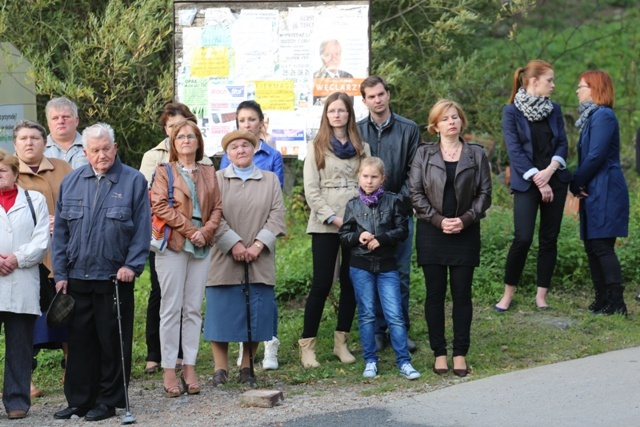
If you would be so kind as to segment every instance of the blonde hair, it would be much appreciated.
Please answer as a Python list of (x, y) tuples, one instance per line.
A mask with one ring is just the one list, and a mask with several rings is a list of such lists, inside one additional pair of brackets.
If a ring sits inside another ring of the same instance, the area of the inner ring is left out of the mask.
[(385, 176), (385, 171), (384, 162), (379, 157), (371, 156), (365, 158), (361, 160), (360, 165), (358, 171), (358, 177), (366, 167), (373, 167), (377, 169), (381, 176)]
[(0, 149), (0, 164), (3, 164), (9, 166), (13, 173), (17, 176), (19, 173), (19, 160), (16, 156), (11, 154), (4, 150)]
[(453, 101), (446, 99), (441, 99), (434, 104), (429, 113), (428, 120), (428, 124), (427, 131), (432, 134), (437, 134), (437, 125), (440, 120), (443, 116), (447, 110), (453, 107), (457, 110), (458, 115), (461, 120), (461, 127), (460, 132), (461, 134), (467, 125), (467, 121), (466, 116), (459, 104)]

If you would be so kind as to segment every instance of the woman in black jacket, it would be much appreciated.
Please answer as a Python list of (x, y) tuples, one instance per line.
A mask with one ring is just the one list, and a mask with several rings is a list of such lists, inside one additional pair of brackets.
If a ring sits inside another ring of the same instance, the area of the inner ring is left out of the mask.
[(468, 371), (465, 358), (470, 344), (470, 328), (472, 316), (471, 286), (475, 267), (479, 264), (480, 242), (480, 229), (479, 222), (491, 204), (491, 181), (489, 165), (483, 147), (465, 143), (460, 136), (467, 123), (464, 112), (457, 103), (444, 99), (437, 102), (430, 110), (428, 132), (438, 134), (438, 142), (420, 145), (414, 158), (410, 172), (409, 185), (411, 199), (418, 218), (416, 243), (418, 260), (423, 269), (426, 285), (425, 316), (428, 328), (430, 345), (435, 357), (433, 372), (440, 374), (448, 373), (444, 309), (448, 275), (449, 275), (453, 302), (453, 323), (454, 327), (453, 356), (454, 375), (465, 377)]

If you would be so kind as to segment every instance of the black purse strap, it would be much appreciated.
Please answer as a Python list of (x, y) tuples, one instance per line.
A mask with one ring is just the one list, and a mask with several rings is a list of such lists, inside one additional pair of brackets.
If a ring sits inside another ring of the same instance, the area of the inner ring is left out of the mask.
[(32, 217), (34, 224), (34, 226), (37, 225), (37, 221), (35, 211), (32, 202), (31, 198), (27, 190), (24, 190), (27, 201)]

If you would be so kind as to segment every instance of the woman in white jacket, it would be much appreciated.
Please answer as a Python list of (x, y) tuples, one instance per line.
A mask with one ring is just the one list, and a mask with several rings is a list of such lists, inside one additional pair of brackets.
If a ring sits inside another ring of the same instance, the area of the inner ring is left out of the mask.
[(0, 227), (2, 234), (0, 241), (0, 327), (3, 327), (5, 335), (5, 357), (3, 395), (3, 402), (9, 419), (17, 419), (26, 417), (30, 406), (30, 389), (31, 363), (33, 355), (33, 336), (35, 321), (41, 313), (39, 303), (39, 289), (40, 285), (38, 264), (44, 259), (49, 243), (49, 223), (48, 212), (44, 196), (37, 192), (29, 192), (34, 212), (33, 216), (24, 190), (16, 185), (19, 169), (19, 159), (0, 149)]

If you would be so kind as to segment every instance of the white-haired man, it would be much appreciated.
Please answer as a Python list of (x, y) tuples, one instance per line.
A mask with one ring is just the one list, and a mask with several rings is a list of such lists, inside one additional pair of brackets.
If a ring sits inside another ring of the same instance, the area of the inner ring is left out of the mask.
[(122, 317), (122, 337), (126, 369), (124, 374), (127, 382), (130, 376), (134, 307), (134, 278), (144, 270), (151, 236), (149, 200), (147, 196), (147, 181), (140, 172), (119, 162), (112, 128), (106, 124), (99, 123), (85, 129), (82, 136), (85, 153), (89, 163), (68, 174), (61, 183), (56, 208), (52, 248), (53, 267), (57, 290), (70, 294), (75, 300), (75, 307), (69, 326), (69, 348), (64, 389), (69, 407), (53, 414), (55, 419), (70, 419), (73, 415), (84, 416), (86, 421), (99, 421), (115, 415), (115, 407), (124, 407), (126, 403), (121, 360), (118, 322), (115, 308), (113, 275), (117, 276)]

